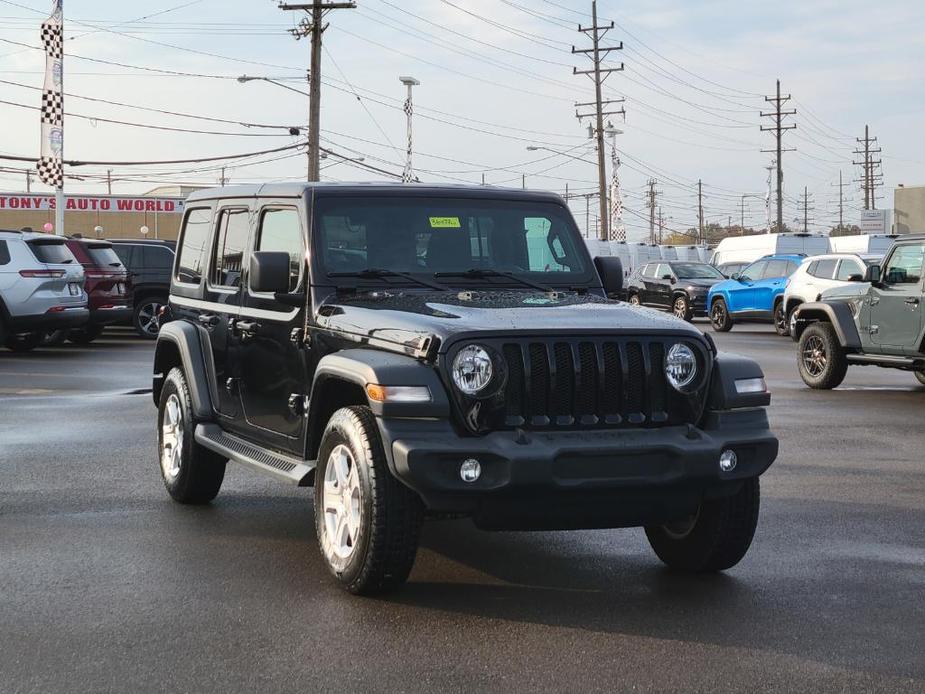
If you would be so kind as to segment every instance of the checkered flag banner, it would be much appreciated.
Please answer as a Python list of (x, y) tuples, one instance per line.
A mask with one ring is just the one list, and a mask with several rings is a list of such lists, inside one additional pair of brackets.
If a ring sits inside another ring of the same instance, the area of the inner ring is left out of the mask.
[(622, 218), (623, 214), (623, 207), (618, 170), (620, 166), (620, 160), (616, 153), (615, 147), (612, 151), (612, 174), (609, 198), (610, 228), (610, 240), (626, 242), (626, 233)]
[(403, 109), (407, 117), (407, 133), (406, 156), (406, 163), (403, 172), (402, 179), (403, 183), (413, 183), (412, 157), (413, 145), (411, 119), (413, 115), (413, 107), (411, 98), (409, 93), (409, 97), (405, 101)]
[(41, 27), (41, 36), (46, 54), (46, 66), (41, 108), (41, 154), (37, 167), (40, 180), (51, 187), (63, 188), (63, 122), (64, 118), (63, 73), (64, 42), (63, 37), (63, 0), (54, 0), (52, 13)]

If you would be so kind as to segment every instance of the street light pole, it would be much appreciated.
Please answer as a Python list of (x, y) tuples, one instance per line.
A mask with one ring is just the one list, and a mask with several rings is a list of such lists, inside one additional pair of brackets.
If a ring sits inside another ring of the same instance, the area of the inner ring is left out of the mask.
[(412, 91), (414, 86), (420, 85), (419, 81), (413, 77), (407, 76), (402, 76), (398, 79), (407, 87), (407, 96), (404, 107), (407, 119), (407, 134), (406, 161), (402, 178), (402, 183), (412, 183), (414, 179), (413, 174), (412, 162), (413, 142), (413, 132), (412, 128), (413, 116), (413, 110)]
[[(263, 81), (310, 98), (310, 93), (295, 88), (270, 78), (263, 76), (249, 76), (245, 74), (236, 78), (238, 82), (242, 84), (253, 81)], [(308, 180), (317, 180), (317, 177), (312, 179), (313, 157), (313, 152), (311, 146), (311, 133), (309, 133), (309, 146), (307, 150), (307, 172)], [(299, 129), (294, 127), (290, 129), (290, 134), (299, 135)], [(310, 75), (307, 75), (308, 82), (311, 83)]]

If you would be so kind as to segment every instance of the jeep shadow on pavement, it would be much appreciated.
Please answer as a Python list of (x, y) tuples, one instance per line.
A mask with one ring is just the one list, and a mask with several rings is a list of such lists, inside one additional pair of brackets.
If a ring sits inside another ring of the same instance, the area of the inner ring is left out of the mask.
[(158, 408), (159, 466), (168, 494), (179, 503), (206, 504), (218, 494), (228, 459), (296, 485), (313, 486), (316, 533), (322, 556), (333, 575), (353, 593), (374, 593), (402, 585), (412, 568), (424, 517), (469, 516), (483, 529), (557, 529), (643, 527), (655, 552), (670, 568), (712, 572), (736, 565), (751, 544), (759, 513), (759, 476), (774, 462), (779, 446), (768, 425), (765, 407), (770, 401), (761, 370), (752, 360), (717, 352), (711, 340), (680, 319), (606, 298), (623, 289), (619, 258), (591, 258), (565, 203), (555, 194), (479, 187), (371, 184), (275, 184), (200, 191), (189, 197), (154, 362), (153, 396)]
[(831, 389), (841, 385), (850, 365), (870, 365), (912, 371), (919, 382), (925, 385), (925, 325), (922, 312), (925, 301), (925, 267), (925, 236), (909, 235), (900, 237), (888, 252), (882, 265), (871, 264), (863, 272), (849, 276), (850, 284), (824, 291), (820, 301), (801, 304), (794, 317), (793, 339), (798, 341), (798, 368), (804, 382), (813, 389)]

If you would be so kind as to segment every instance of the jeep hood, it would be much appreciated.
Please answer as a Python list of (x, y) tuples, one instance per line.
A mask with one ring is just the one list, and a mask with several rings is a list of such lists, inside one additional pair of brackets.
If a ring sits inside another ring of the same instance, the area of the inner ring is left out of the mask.
[(623, 332), (643, 334), (681, 334), (702, 340), (701, 333), (691, 325), (668, 314), (590, 295), (567, 293), (557, 295), (527, 291), (477, 291), (427, 292), (394, 290), (371, 292), (348, 296), (330, 296), (319, 310), (319, 328), (337, 333), (361, 343), (413, 353), (427, 351), (431, 338), (440, 339), (441, 351), (453, 340), (503, 335), (536, 335)]

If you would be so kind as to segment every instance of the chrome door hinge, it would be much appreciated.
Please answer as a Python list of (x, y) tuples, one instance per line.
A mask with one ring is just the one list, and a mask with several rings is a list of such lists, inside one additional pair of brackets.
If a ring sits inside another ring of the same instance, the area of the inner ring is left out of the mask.
[(288, 399), (288, 410), (295, 416), (303, 416), (307, 414), (309, 397), (298, 393), (291, 393)]
[(303, 343), (307, 345), (310, 343), (310, 339), (306, 332), (303, 328), (293, 328), (290, 333), (290, 341), (294, 344), (298, 344)]
[(879, 332), (879, 326), (877, 325), (871, 325), (869, 330), (869, 334), (874, 335), (878, 334)]

